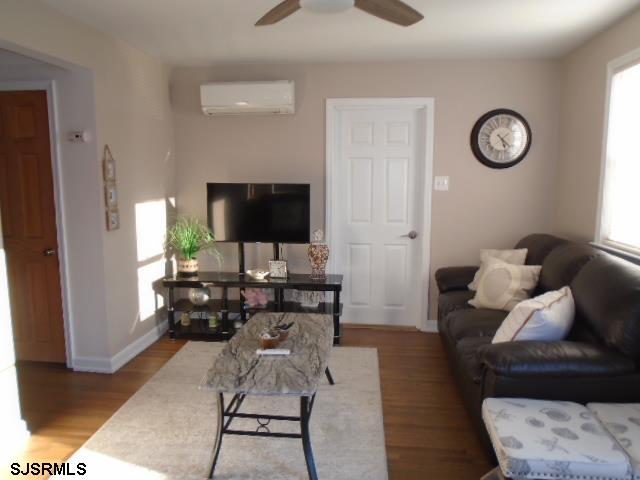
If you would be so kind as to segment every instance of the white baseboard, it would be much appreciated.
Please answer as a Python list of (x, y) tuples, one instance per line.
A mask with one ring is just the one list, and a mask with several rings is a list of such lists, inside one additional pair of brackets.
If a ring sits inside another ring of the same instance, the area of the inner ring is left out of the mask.
[(111, 361), (109, 358), (101, 357), (81, 357), (77, 356), (73, 358), (72, 365), (72, 370), (80, 372), (103, 373), (113, 373), (111, 369)]
[(427, 320), (425, 325), (424, 332), (434, 333), (438, 333), (438, 329), (437, 320)]
[(73, 371), (101, 373), (114, 373), (164, 335), (168, 328), (168, 323), (166, 320), (142, 336), (137, 339), (119, 352), (110, 358), (100, 357), (75, 357), (73, 363)]

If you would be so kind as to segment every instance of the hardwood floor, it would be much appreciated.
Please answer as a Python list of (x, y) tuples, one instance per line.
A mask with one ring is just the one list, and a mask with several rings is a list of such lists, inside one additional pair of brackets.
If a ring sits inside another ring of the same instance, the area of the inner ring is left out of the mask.
[[(343, 346), (372, 346), (378, 348), (389, 473), (392, 480), (429, 479), (478, 479), (490, 469), (472, 427), (450, 373), (438, 335), (413, 331), (377, 328), (347, 327), (344, 331)], [(59, 462), (67, 458), (77, 449), (141, 386), (184, 345), (184, 341), (173, 342), (164, 337), (113, 375), (78, 373), (51, 364), (21, 363), (18, 368), (23, 414), (33, 434), (20, 455), (20, 461)]]

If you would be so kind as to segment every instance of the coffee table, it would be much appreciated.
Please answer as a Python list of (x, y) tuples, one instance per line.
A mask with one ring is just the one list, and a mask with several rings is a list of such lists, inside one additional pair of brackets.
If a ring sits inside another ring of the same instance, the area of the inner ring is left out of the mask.
[[(310, 439), (309, 424), (319, 382), (325, 374), (330, 384), (334, 383), (327, 365), (333, 341), (333, 320), (331, 315), (291, 313), (259, 313), (250, 319), (231, 339), (216, 359), (203, 380), (201, 388), (215, 391), (217, 395), (217, 425), (212, 464), (209, 479), (213, 477), (221, 446), (223, 435), (239, 435), (301, 439), (309, 478), (315, 480), (317, 476)], [(246, 413), (238, 411), (247, 395), (270, 396), (291, 396), (300, 398), (300, 416), (292, 416)], [(294, 322), (288, 337), (279, 347), (292, 352), (286, 356), (266, 356), (255, 353), (260, 347), (259, 339), (260, 334), (276, 325)], [(266, 426), (271, 420), (300, 422), (301, 433), (271, 432)], [(246, 418), (255, 419), (259, 425), (256, 431), (231, 429), (233, 418)], [(234, 395), (225, 408), (225, 394)]]

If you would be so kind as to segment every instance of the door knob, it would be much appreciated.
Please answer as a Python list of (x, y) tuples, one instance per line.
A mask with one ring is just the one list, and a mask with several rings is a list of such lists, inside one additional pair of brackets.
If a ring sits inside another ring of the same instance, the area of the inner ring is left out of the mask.
[(417, 232), (412, 230), (407, 234), (401, 236), (404, 237), (408, 237), (409, 239), (413, 239), (417, 238), (418, 234)]
[(48, 257), (51, 256), (55, 256), (56, 252), (54, 249), (45, 249), (43, 253), (45, 257), (46, 256)]

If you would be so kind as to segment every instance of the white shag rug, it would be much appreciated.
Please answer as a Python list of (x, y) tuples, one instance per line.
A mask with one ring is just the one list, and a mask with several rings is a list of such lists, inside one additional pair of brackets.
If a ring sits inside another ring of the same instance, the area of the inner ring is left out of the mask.
[[(86, 465), (85, 479), (185, 480), (206, 478), (209, 472), (216, 424), (215, 392), (198, 390), (198, 385), (223, 345), (218, 343), (189, 342), (112, 416), (69, 460), (72, 470), (80, 461)], [(377, 350), (369, 348), (334, 347), (331, 354), (330, 367), (336, 384), (331, 387), (324, 378), (317, 394), (311, 421), (311, 438), (319, 480), (357, 479), (384, 480), (388, 478), (383, 425)], [(300, 440), (225, 435), (215, 473), (215, 479), (287, 480), (308, 478)], [(299, 415), (299, 398), (249, 397), (242, 404), (242, 412)], [(299, 422), (271, 422), (271, 431), (299, 432)], [(258, 423), (250, 419), (234, 419), (232, 428), (255, 429)], [(55, 478), (80, 478), (76, 475)], [(232, 398), (225, 394), (226, 404)]]

